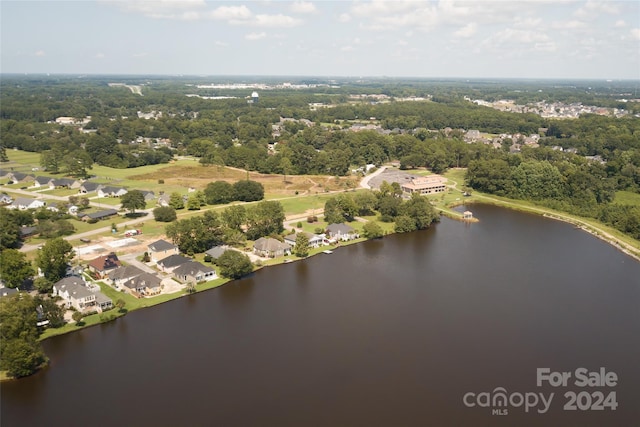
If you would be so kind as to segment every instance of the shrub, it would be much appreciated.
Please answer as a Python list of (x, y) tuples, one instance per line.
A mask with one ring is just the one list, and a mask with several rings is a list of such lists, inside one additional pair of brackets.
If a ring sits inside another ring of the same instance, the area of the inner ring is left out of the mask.
[(212, 262), (212, 257), (210, 255), (206, 254), (204, 256), (204, 262)]
[(302, 228), (302, 222), (298, 221), (300, 222), (297, 222), (296, 227), (298, 228)]
[(164, 184), (164, 179), (159, 179), (158, 182), (158, 184)]
[(318, 220), (317, 216), (308, 216), (307, 218), (307, 222), (309, 223), (313, 223), (318, 221)]
[(171, 222), (177, 219), (177, 215), (175, 209), (169, 206), (163, 207), (158, 207), (153, 210), (153, 214), (156, 221), (163, 222)]

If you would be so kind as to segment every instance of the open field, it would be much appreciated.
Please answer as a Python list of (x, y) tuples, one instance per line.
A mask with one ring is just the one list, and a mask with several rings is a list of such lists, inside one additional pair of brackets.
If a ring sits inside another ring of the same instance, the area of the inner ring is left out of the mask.
[(614, 203), (625, 204), (629, 205), (640, 206), (640, 194), (628, 191), (616, 191), (615, 196)]

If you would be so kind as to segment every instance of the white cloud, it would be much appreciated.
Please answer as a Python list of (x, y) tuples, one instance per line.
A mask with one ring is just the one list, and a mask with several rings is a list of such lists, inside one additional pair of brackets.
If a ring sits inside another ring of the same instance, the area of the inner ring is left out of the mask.
[(407, 46), (409, 43), (406, 41), (401, 39), (396, 42), (396, 44), (399, 46)]
[(224, 20), (246, 20), (251, 18), (252, 14), (250, 10), (244, 5), (239, 6), (221, 6), (212, 11), (210, 15), (213, 19)]
[(475, 23), (469, 23), (463, 27), (458, 30), (454, 32), (454, 36), (457, 37), (464, 38), (468, 38), (474, 35), (477, 31), (477, 24)]
[(344, 46), (340, 48), (341, 51), (346, 52), (350, 52), (354, 50), (354, 48), (352, 46), (348, 45), (346, 46)]
[(248, 40), (253, 41), (263, 39), (268, 35), (264, 32), (257, 33), (253, 32), (245, 35), (245, 39)]
[(291, 6), (291, 8), (292, 12), (297, 13), (303, 14), (310, 13), (315, 13), (317, 10), (314, 4), (310, 2), (300, 1), (295, 1)]
[(37, 57), (44, 57), (45, 55), (45, 51), (43, 50), (39, 50), (34, 53), (34, 55)]
[(585, 22), (576, 20), (570, 20), (568, 21), (558, 21), (553, 23), (552, 26), (555, 29), (565, 30), (569, 30), (585, 28), (588, 26)]
[(105, 58), (105, 54), (103, 53), (98, 53), (93, 56), (94, 59), (103, 59)]
[(214, 43), (215, 46), (220, 47), (228, 47), (229, 45), (228, 43), (218, 40), (217, 39)]
[(631, 37), (636, 40), (640, 40), (640, 28), (635, 28), (630, 30)]
[(575, 15), (582, 18), (591, 18), (596, 17), (604, 13), (609, 14), (619, 14), (620, 11), (617, 2), (611, 1), (604, 1), (588, 0), (584, 6), (575, 11)]
[(338, 17), (338, 21), (342, 23), (346, 23), (351, 21), (351, 16), (347, 13), (343, 13)]
[(272, 15), (264, 14), (256, 15), (254, 20), (252, 20), (247, 24), (259, 27), (275, 27), (279, 28), (288, 27), (294, 27), (302, 24), (302, 20), (294, 18), (293, 17), (281, 14)]
[(622, 28), (627, 26), (627, 23), (623, 20), (619, 20), (615, 22), (614, 27), (618, 28)]
[(143, 52), (140, 53), (135, 53), (131, 55), (134, 58), (140, 58), (147, 57), (149, 53)]
[(206, 6), (205, 0), (156, 0), (152, 1), (142, 0), (131, 0), (127, 1), (113, 0), (104, 0), (103, 3), (112, 4), (128, 12), (139, 13), (151, 18), (159, 19), (195, 20), (200, 18), (200, 13), (195, 11)]

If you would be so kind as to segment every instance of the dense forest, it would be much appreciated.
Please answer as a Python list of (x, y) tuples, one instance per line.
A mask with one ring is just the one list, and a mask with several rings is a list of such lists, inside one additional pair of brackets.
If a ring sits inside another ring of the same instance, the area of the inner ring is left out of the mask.
[[(530, 200), (570, 212), (599, 219), (638, 238), (640, 222), (636, 209), (614, 203), (615, 190), (640, 191), (640, 105), (637, 101), (637, 82), (561, 82), (509, 81), (344, 80), (300, 79), (295, 83), (316, 85), (305, 89), (281, 88), (260, 90), (259, 103), (247, 103), (251, 89), (197, 87), (211, 82), (211, 78), (177, 78), (109, 76), (76, 78), (69, 76), (4, 76), (1, 82), (0, 131), (0, 152), (10, 148), (42, 153), (41, 164), (47, 171), (86, 178), (93, 164), (122, 168), (169, 162), (174, 156), (188, 155), (200, 158), (200, 163), (232, 166), (266, 173), (347, 175), (357, 167), (397, 160), (404, 169), (426, 167), (439, 174), (452, 167), (468, 167), (468, 185), (475, 189), (504, 196)], [(511, 99), (520, 103), (543, 101), (573, 103), (623, 109), (630, 113), (623, 117), (583, 114), (577, 119), (551, 119), (532, 114), (503, 112), (469, 102), (476, 98), (488, 100)], [(278, 79), (247, 78), (244, 83), (278, 84)], [(109, 82), (141, 86), (142, 96), (123, 86), (109, 86)], [(481, 141), (467, 139), (466, 132), (474, 129), (486, 136)], [(55, 123), (58, 116), (76, 119), (77, 125)], [(401, 97), (418, 97), (424, 101), (399, 101)], [(526, 137), (535, 136), (535, 144), (525, 144)], [(234, 79), (218, 79), (218, 83), (234, 83)], [(225, 97), (221, 99), (205, 99), (201, 97)]]

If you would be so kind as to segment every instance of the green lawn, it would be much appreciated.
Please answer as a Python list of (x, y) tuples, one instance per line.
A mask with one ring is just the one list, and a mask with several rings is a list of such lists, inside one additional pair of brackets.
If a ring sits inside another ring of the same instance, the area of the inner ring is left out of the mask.
[(635, 192), (627, 191), (618, 191), (615, 193), (615, 197), (614, 201), (615, 203), (632, 205), (636, 206), (640, 206), (640, 194)]

